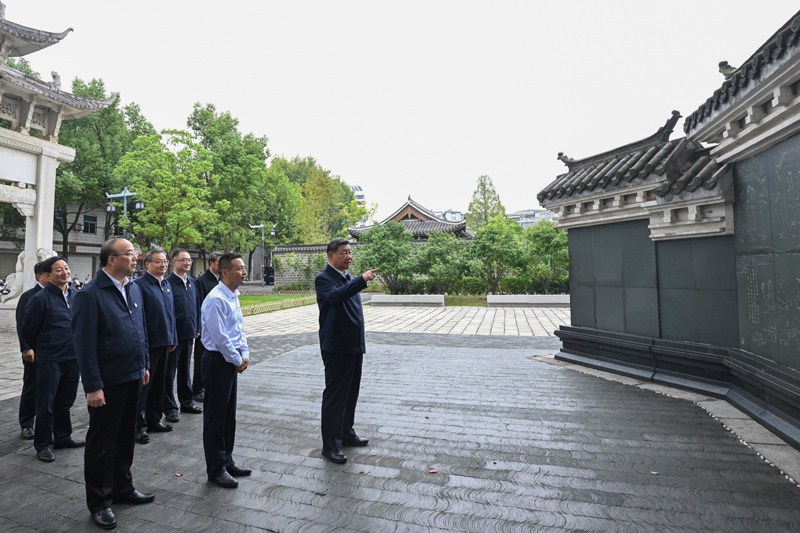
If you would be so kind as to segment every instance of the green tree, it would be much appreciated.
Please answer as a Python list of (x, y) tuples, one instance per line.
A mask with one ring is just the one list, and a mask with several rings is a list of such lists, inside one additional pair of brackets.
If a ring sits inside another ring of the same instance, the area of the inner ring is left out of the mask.
[(308, 178), (301, 188), (303, 197), (300, 210), (300, 223), (304, 233), (303, 237), (306, 243), (326, 242), (335, 237), (345, 237), (347, 233), (347, 227), (355, 224), (363, 217), (367, 216), (367, 209), (358, 206), (354, 194), (348, 185), (338, 177), (330, 177), (330, 171), (318, 167), (311, 170)]
[(514, 222), (507, 219), (501, 214), (489, 220), (484, 227), (477, 231), (469, 246), (470, 254), (479, 264), (480, 277), (486, 282), (490, 293), (496, 293), (501, 279), (511, 271), (519, 266), (521, 258), (520, 238), (522, 233), (522, 228)]
[[(122, 156), (131, 146), (132, 139), (126, 125), (125, 116), (119, 108), (119, 99), (107, 108), (83, 118), (63, 122), (59, 134), (58, 143), (77, 149), (74, 162), (60, 165), (56, 173), (54, 230), (61, 235), (63, 256), (68, 258), (71, 233), (82, 220), (84, 212), (96, 208), (104, 208), (107, 201), (105, 193), (116, 193), (124, 186), (113, 174), (114, 169)], [(72, 85), (73, 94), (103, 100), (109, 97), (102, 79), (94, 79), (87, 83), (76, 78)], [(103, 229), (105, 237), (109, 237), (116, 218), (109, 216)]]
[(215, 223), (204, 228), (206, 237), (201, 246), (205, 249), (251, 251), (260, 244), (260, 233), (256, 236), (247, 225), (273, 220), (275, 202), (274, 191), (268, 187), (266, 160), (269, 156), (266, 137), (256, 137), (253, 133), (243, 134), (238, 129), (239, 121), (228, 112), (218, 112), (213, 104), (202, 105), (196, 102), (187, 123), (203, 148), (211, 153), (212, 168), (204, 174), (204, 178), (211, 187), (209, 201), (219, 215)]
[(21, 72), (29, 76), (39, 79), (42, 77), (38, 72), (34, 71), (28, 60), (24, 57), (15, 58), (9, 57), (2, 63), (5, 65)]
[[(122, 157), (115, 171), (116, 177), (129, 183), (137, 192), (137, 200), (144, 202), (144, 208), (135, 214), (132, 225), (136, 241), (145, 248), (154, 243), (162, 246), (169, 250), (181, 245), (197, 244), (203, 241), (202, 228), (214, 222), (217, 214), (208, 205), (209, 190), (202, 176), (211, 170), (212, 166), (210, 153), (192, 141), (191, 133), (165, 130), (162, 135), (140, 136), (134, 143), (133, 149)], [(123, 217), (122, 224), (129, 224)]]
[(372, 269), (379, 268), (378, 277), (390, 293), (397, 294), (400, 290), (401, 284), (412, 276), (413, 272), (414, 262), (411, 243), (413, 236), (400, 222), (390, 221), (383, 225), (376, 225), (363, 235), (362, 241), (364, 244), (359, 247), (359, 267)]
[(482, 175), (478, 179), (466, 216), (467, 225), (470, 230), (476, 231), (487, 225), (489, 221), (497, 216), (505, 216), (505, 209), (502, 204), (491, 179), (488, 175)]
[(274, 156), (270, 164), (270, 169), (284, 174), (291, 183), (301, 186), (307, 181), (312, 171), (314, 171), (320, 168), (314, 158), (310, 156), (303, 158), (297, 155), (290, 160), (282, 156)]
[(556, 228), (555, 223), (548, 220), (543, 220), (535, 225), (526, 228), (522, 237), (522, 254), (521, 269), (529, 280), (540, 284), (545, 294), (549, 294), (552, 287), (560, 282), (566, 281), (568, 274), (569, 253), (568, 248), (567, 232)]
[(442, 294), (450, 292), (451, 286), (466, 273), (470, 270), (469, 259), (467, 253), (466, 243), (450, 233), (436, 232), (429, 235), (427, 243), (419, 248), (416, 255), (416, 272), (426, 276), (436, 294)]

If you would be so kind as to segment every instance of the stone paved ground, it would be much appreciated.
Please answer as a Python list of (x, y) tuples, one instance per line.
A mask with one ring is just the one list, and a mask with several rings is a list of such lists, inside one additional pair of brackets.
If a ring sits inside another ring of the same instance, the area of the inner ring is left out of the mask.
[[(254, 363), (240, 381), (236, 460), (255, 470), (236, 490), (221, 489), (206, 483), (201, 438), (201, 417), (184, 414), (172, 433), (154, 435), (150, 444), (137, 447), (133, 474), (137, 489), (156, 492), (156, 503), (142, 507), (115, 506), (120, 531), (279, 531), (284, 532), (383, 531), (720, 531), (800, 531), (800, 490), (738, 437), (792, 466), (797, 453), (724, 402), (649, 384), (566, 366), (551, 359), (559, 344), (554, 337), (523, 335), (527, 311), (502, 309), (491, 315), (490, 335), (465, 334), (476, 319), (470, 308), (448, 308), (416, 323), (411, 317), (429, 313), (429, 309), (367, 308), (368, 344), (357, 423), (360, 434), (372, 439), (368, 447), (346, 449), (348, 464), (336, 466), (319, 456), (319, 398), (324, 384), (314, 325), (314, 306), (247, 318)], [(20, 441), (16, 424), (16, 397), (0, 401), (0, 531), (94, 531), (84, 504), (81, 450), (58, 450), (55, 464), (36, 460), (29, 441)], [(86, 429), (85, 401), (80, 399), (74, 410), (75, 435), (82, 438)]]

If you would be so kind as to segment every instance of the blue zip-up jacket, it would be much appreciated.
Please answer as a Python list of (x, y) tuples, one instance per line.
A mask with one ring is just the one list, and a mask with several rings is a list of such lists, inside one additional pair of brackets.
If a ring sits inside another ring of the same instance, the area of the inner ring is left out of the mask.
[(197, 288), (195, 279), (187, 275), (187, 283), (184, 283), (183, 279), (174, 272), (166, 278), (172, 288), (174, 302), (177, 337), (179, 341), (193, 340), (199, 331), (199, 327), (197, 297)]
[(148, 341), (150, 348), (177, 346), (178, 342), (176, 330), (174, 298), (171, 285), (165, 280), (160, 282), (157, 278), (146, 271), (142, 276), (138, 277), (133, 283), (139, 287), (144, 301)]
[(73, 338), (83, 386), (86, 393), (94, 392), (105, 387), (125, 383), (142, 378), (149, 367), (149, 354), (145, 321), (144, 305), (139, 287), (130, 282), (126, 283), (127, 303), (109, 276), (101, 269), (92, 280), (76, 295), (72, 315)]
[(16, 327), (20, 345), (20, 351), (24, 352), (32, 348), (25, 341), (23, 334), (23, 329), (26, 306), (32, 296), (42, 290), (42, 286), (38, 283), (32, 288), (24, 292), (19, 298), (16, 309)]
[(315, 286), (319, 311), (319, 334), (321, 351), (339, 354), (362, 354), (366, 352), (364, 318), (360, 292), (367, 287), (367, 282), (360, 276), (347, 281), (344, 277), (328, 264), (324, 270), (320, 271), (315, 278)]
[(61, 289), (51, 283), (31, 297), (26, 307), (23, 328), (23, 335), (27, 343), (34, 351), (36, 362), (58, 362), (67, 361), (75, 358), (71, 320), (71, 314), (76, 292), (71, 286), (67, 288), (67, 300)]

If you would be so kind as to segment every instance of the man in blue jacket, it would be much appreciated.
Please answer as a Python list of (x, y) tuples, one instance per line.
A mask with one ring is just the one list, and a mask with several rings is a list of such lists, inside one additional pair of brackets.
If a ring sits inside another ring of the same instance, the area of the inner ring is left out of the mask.
[(38, 458), (45, 462), (54, 462), (53, 448), (73, 448), (83, 446), (85, 442), (73, 439), (70, 412), (76, 398), (79, 379), (79, 369), (74, 348), (71, 321), (71, 309), (74, 302), (76, 290), (68, 285), (71, 278), (68, 264), (60, 257), (56, 256), (43, 261), (42, 269), (48, 278), (48, 285), (31, 298), (26, 307), (23, 329), (23, 337), (34, 352), (37, 370), (36, 401), (37, 406), (34, 443)]
[(19, 298), (16, 309), (16, 326), (23, 363), (23, 385), (20, 397), (19, 414), (19, 421), (21, 429), (21, 438), (29, 440), (34, 439), (34, 431), (33, 427), (36, 411), (36, 376), (35, 355), (33, 350), (24, 339), (22, 331), (24, 323), (25, 309), (32, 296), (44, 288), (48, 283), (48, 276), (42, 270), (43, 261), (34, 265), (34, 272), (37, 282), (34, 287), (24, 292)]
[(327, 246), (328, 265), (314, 278), (319, 312), (319, 334), (322, 357), (325, 369), (325, 389), (323, 393), (321, 415), (322, 455), (335, 463), (345, 463), (347, 459), (341, 450), (341, 446), (366, 446), (369, 441), (365, 438), (358, 437), (353, 428), (360, 385), (363, 357), (366, 350), (364, 319), (360, 293), (375, 276), (378, 269), (368, 270), (361, 276), (354, 278), (347, 272), (352, 262), (352, 251), (348, 241), (344, 239), (334, 239)]
[(151, 439), (147, 432), (167, 432), (172, 430), (172, 426), (161, 421), (166, 392), (168, 354), (175, 349), (178, 343), (176, 331), (174, 300), (171, 286), (165, 279), (168, 263), (164, 250), (159, 247), (153, 247), (144, 256), (146, 272), (133, 282), (139, 287), (143, 298), (149, 349), (150, 371), (150, 381), (143, 389), (139, 399), (139, 415), (137, 425), (136, 443), (145, 444)]
[[(196, 280), (188, 275), (192, 264), (192, 258), (185, 249), (177, 248), (171, 252), (173, 271), (167, 278), (173, 294), (178, 345), (177, 349), (169, 353), (167, 369), (167, 384), (164, 411), (167, 421), (175, 422), (179, 420), (178, 410), (180, 402), (180, 413), (201, 414), (203, 410), (193, 404), (193, 397), (191, 375), (191, 363), (193, 343), (199, 335), (199, 327)], [(178, 402), (175, 401), (174, 384), (176, 373)]]
[(142, 504), (152, 502), (155, 495), (138, 492), (134, 487), (130, 470), (134, 455), (138, 395), (142, 386), (149, 381), (149, 356), (143, 302), (140, 290), (127, 278), (135, 271), (137, 254), (130, 242), (120, 237), (113, 237), (104, 243), (100, 252), (101, 268), (96, 275), (76, 296), (73, 311), (73, 336), (90, 417), (84, 460), (84, 470), (88, 507), (96, 524), (103, 529), (116, 528), (116, 519), (110, 507), (112, 503)]

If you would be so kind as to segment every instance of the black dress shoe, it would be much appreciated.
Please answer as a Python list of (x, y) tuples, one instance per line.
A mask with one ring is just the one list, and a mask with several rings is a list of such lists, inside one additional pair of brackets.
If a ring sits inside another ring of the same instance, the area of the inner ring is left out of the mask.
[(195, 414), (199, 414), (203, 412), (202, 408), (197, 407), (193, 405), (189, 405), (191, 406), (181, 406), (180, 411), (183, 413)]
[(209, 481), (223, 488), (237, 488), (239, 484), (237, 480), (232, 477), (228, 472), (224, 472), (218, 476), (214, 478), (209, 478)]
[(117, 523), (115, 516), (110, 508), (107, 508), (100, 511), (92, 513), (92, 517), (94, 521), (97, 526), (103, 529), (113, 529), (116, 527)]
[(172, 423), (176, 423), (180, 421), (180, 417), (179, 417), (178, 413), (170, 413), (165, 415), (165, 420)]
[(38, 452), (37, 455), (38, 459), (44, 462), (52, 462), (55, 460), (55, 456), (52, 450), (48, 448)]
[(21, 429), (21, 438), (27, 440), (31, 440), (33, 439), (35, 434), (33, 428), (27, 427)]
[(71, 448), (76, 448), (85, 446), (85, 441), (81, 440), (76, 440), (71, 437), (60, 443), (54, 444), (54, 449)]
[(173, 430), (173, 426), (169, 425), (170, 424), (165, 424), (159, 421), (153, 424), (148, 424), (148, 430), (151, 432), (169, 432)]
[(203, 403), (204, 401), (204, 391), (202, 391), (193, 395), (193, 400), (196, 402)]
[(338, 464), (342, 464), (347, 461), (347, 457), (338, 449), (332, 449), (322, 448), (322, 455), (331, 461)]
[(232, 476), (237, 477), (242, 477), (251, 475), (252, 470), (247, 468), (243, 468), (235, 465), (230, 466), (226, 467), (227, 472)]
[(145, 504), (150, 503), (154, 501), (154, 494), (143, 493), (135, 489), (133, 492), (127, 495), (113, 498), (113, 503), (139, 504)]
[(365, 446), (369, 443), (369, 439), (365, 438), (357, 437), (350, 437), (352, 438), (343, 439), (343, 446)]
[(135, 442), (139, 443), (140, 444), (146, 444), (150, 442), (150, 436), (145, 432), (138, 432), (135, 436)]

